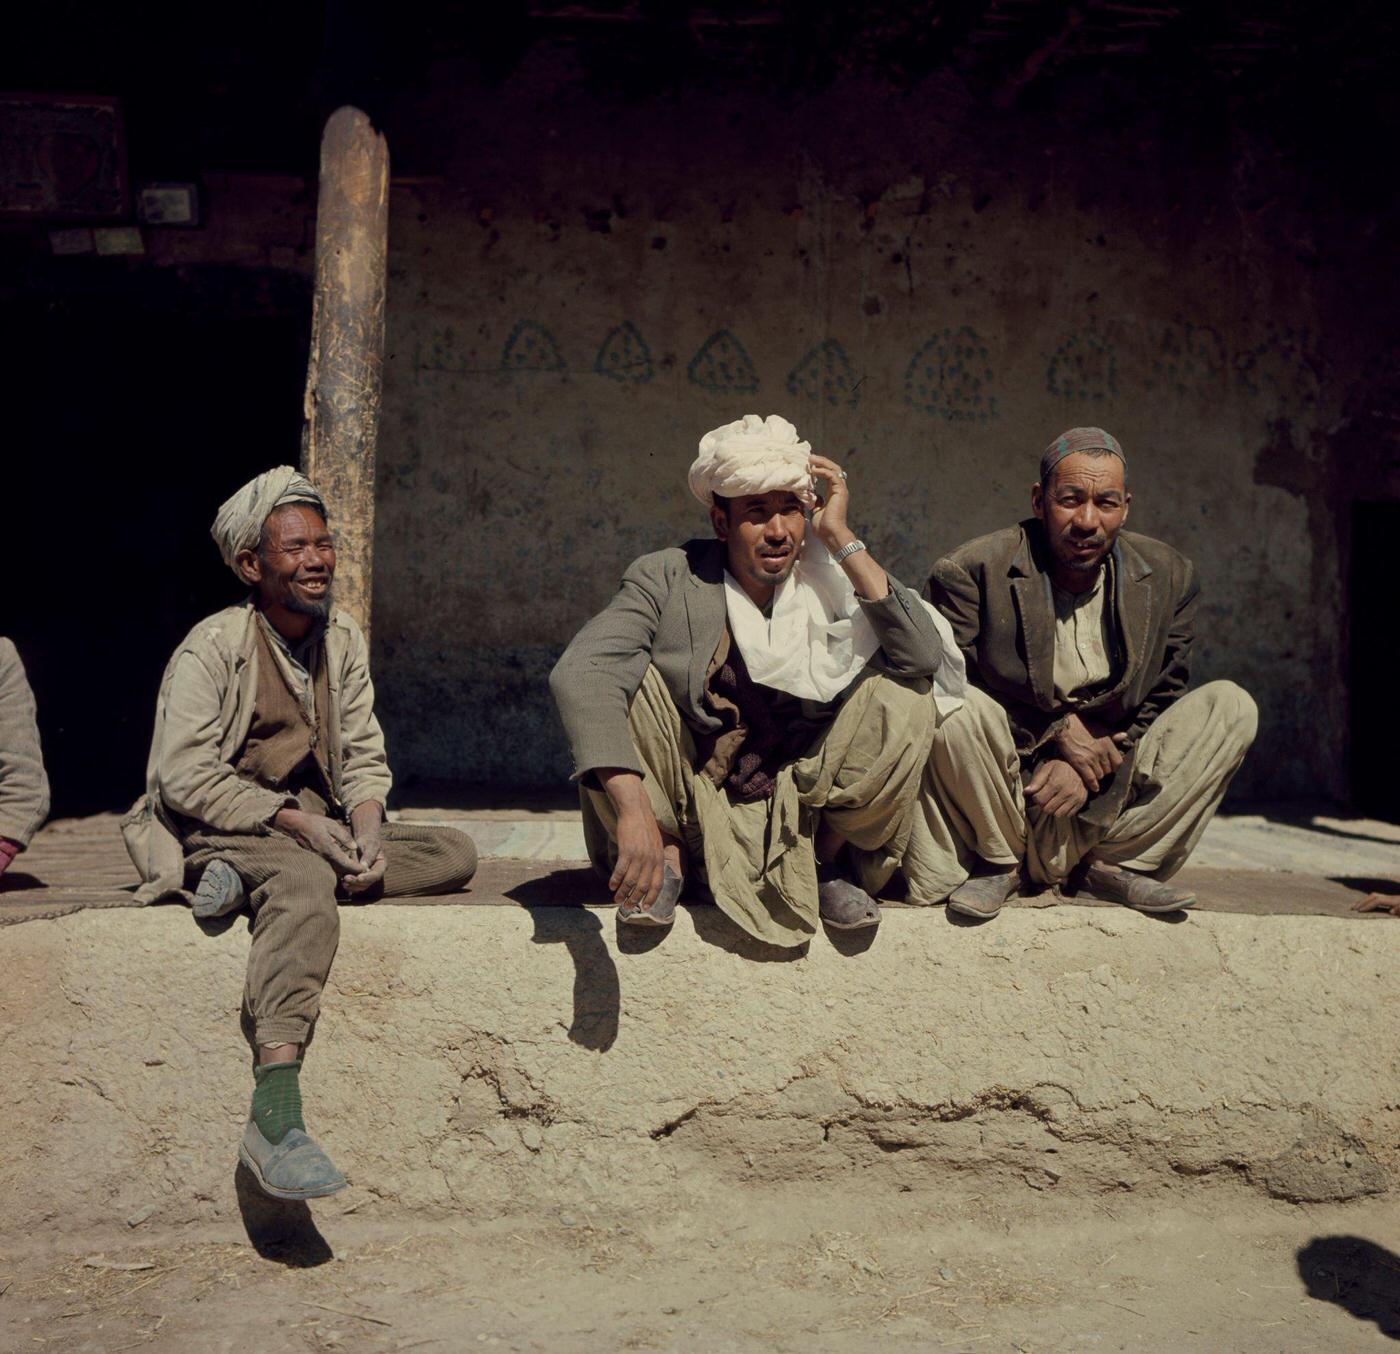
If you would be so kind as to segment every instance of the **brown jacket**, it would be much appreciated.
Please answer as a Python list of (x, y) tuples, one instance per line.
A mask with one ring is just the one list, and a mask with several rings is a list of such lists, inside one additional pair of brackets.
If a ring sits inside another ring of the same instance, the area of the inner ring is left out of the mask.
[[(1055, 703), (1053, 675), (1055, 620), (1046, 545), (1040, 521), (1033, 519), (970, 541), (937, 562), (924, 593), (950, 621), (966, 658), (969, 681), (992, 695), (1006, 711), (1024, 769), (1029, 771), (1068, 713)], [(1116, 654), (1113, 679), (1074, 707), (1114, 732), (1127, 732), (1128, 748), (1123, 765), (1093, 795), (1082, 816), (1089, 821), (1112, 822), (1131, 784), (1132, 748), (1160, 713), (1187, 690), (1198, 591), (1193, 564), (1162, 541), (1123, 531), (1115, 543), (1111, 621)]]

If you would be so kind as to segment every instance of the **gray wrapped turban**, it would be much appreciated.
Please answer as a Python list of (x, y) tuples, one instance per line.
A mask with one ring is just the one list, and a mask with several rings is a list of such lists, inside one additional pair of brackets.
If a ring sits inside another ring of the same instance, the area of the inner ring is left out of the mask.
[(238, 490), (221, 505), (211, 530), (211, 534), (226, 564), (237, 574), (235, 559), (240, 550), (257, 548), (265, 520), (276, 508), (293, 503), (303, 503), (315, 507), (325, 518), (326, 508), (321, 494), (299, 471), (289, 466), (279, 466), (260, 475)]

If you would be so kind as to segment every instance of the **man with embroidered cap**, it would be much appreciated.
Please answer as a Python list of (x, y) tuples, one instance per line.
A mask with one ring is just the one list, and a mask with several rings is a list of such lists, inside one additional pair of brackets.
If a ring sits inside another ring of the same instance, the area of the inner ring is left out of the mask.
[(705, 435), (689, 472), (690, 489), (708, 512), (715, 536), (645, 555), (630, 565), (612, 602), (581, 629), (551, 673), (551, 688), (573, 752), (590, 858), (613, 892), (622, 923), (669, 926), (686, 877), (703, 879), (721, 910), (759, 941), (790, 948), (808, 941), (819, 921), (847, 930), (878, 925), (880, 912), (874, 896), (903, 853), (938, 712), (957, 708), (963, 664), (946, 621), (882, 569), (848, 523), (850, 495), (845, 471), (810, 448), (784, 418), (749, 415)]
[(47, 815), (49, 806), (49, 785), (42, 757), (35, 703), (20, 656), (11, 640), (0, 636), (0, 876), (4, 875), (18, 854), (25, 850)]
[(302, 475), (286, 465), (264, 473), (233, 495), (220, 509), (211, 534), (249, 596), (197, 625), (177, 649), (161, 679), (145, 794), (122, 822), (127, 846), (143, 878), (138, 899), (185, 898), (200, 918), (221, 916), (246, 904), (253, 916), (243, 1011), (256, 1051), (255, 1088), (239, 1156), (265, 1192), (284, 1199), (318, 1198), (344, 1187), (345, 1179), (304, 1128), (298, 1079), (339, 938), (338, 897), (367, 901), (384, 895), (441, 894), (464, 888), (476, 869), (475, 846), (453, 829), (384, 823), (384, 808), (392, 783), (374, 703), (366, 641), (353, 620), (331, 603), (336, 557), (323, 498)]
[(938, 729), (904, 868), (913, 898), (947, 901), (952, 910), (980, 919), (994, 916), (1023, 877), (1149, 912), (1173, 912), (1194, 905), (1195, 894), (1170, 882), (1192, 851), (1254, 739), (1258, 717), (1253, 700), (1234, 682), (1218, 680), (1187, 691), (1199, 593), (1193, 563), (1163, 542), (1122, 530), (1130, 508), (1125, 455), (1116, 438), (1099, 428), (1074, 428), (1046, 447), (1031, 495), (1032, 518), (965, 544), (937, 562), (925, 591), (953, 627), (967, 662), (967, 702)]

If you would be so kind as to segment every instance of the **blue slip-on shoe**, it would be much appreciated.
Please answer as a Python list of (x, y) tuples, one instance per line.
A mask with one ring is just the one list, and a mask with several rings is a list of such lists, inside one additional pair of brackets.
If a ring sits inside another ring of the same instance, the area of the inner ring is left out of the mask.
[(269, 1143), (254, 1121), (249, 1120), (239, 1150), (239, 1157), (266, 1195), (285, 1200), (301, 1200), (324, 1197), (337, 1192), (346, 1186), (347, 1181), (316, 1142), (301, 1129), (290, 1129), (279, 1144)]
[(216, 858), (206, 866), (195, 890), (193, 904), (193, 914), (197, 920), (218, 919), (242, 906), (246, 896), (241, 878), (229, 863)]

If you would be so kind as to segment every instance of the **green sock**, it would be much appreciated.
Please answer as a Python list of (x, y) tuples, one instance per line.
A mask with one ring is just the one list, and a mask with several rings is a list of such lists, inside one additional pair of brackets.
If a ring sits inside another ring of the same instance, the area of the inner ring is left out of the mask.
[(280, 1143), (291, 1129), (305, 1130), (299, 1084), (299, 1072), (303, 1062), (299, 1059), (291, 1062), (271, 1063), (254, 1067), (255, 1087), (252, 1099), (251, 1116), (265, 1139), (274, 1145)]

